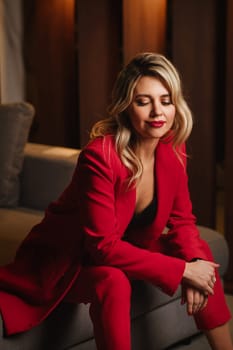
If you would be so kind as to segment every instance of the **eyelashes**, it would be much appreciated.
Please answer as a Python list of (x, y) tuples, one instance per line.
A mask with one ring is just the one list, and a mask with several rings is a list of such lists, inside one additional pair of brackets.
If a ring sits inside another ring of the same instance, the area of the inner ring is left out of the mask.
[(139, 106), (145, 106), (150, 104), (150, 102), (136, 101), (136, 104)]
[[(144, 101), (136, 100), (137, 107), (138, 106), (145, 106), (150, 104), (152, 102), (150, 101)], [(162, 104), (160, 105), (167, 106), (168, 106), (172, 104), (171, 100), (166, 100), (168, 101), (163, 101), (159, 102)]]

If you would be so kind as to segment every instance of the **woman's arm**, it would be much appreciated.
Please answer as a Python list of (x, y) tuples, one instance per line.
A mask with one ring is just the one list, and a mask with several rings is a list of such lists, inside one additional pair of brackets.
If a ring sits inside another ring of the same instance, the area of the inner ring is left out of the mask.
[(178, 182), (172, 208), (167, 225), (169, 229), (166, 238), (168, 243), (170, 247), (170, 250), (174, 252), (174, 256), (190, 261), (195, 258), (199, 258), (209, 260), (205, 252), (205, 247), (206, 243), (200, 238), (200, 235), (196, 225), (196, 218), (192, 212), (192, 205), (188, 185), (188, 178), (186, 168), (186, 161), (183, 168), (179, 163), (178, 172)]

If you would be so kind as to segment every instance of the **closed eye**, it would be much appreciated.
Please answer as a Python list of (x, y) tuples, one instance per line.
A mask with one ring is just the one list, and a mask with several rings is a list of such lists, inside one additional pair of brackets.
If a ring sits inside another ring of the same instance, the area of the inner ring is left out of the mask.
[(145, 106), (149, 104), (150, 102), (136, 101), (136, 104), (139, 106)]
[(137, 98), (136, 97), (135, 102), (138, 106), (145, 106), (151, 103), (151, 99), (147, 97), (143, 96), (139, 97), (141, 98)]
[(161, 104), (167, 106), (173, 103), (172, 102), (171, 100), (164, 100), (166, 101), (161, 101)]

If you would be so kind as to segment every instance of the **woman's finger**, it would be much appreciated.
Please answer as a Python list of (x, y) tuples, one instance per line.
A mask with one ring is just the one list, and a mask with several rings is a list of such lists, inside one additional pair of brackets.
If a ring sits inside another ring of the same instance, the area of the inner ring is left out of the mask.
[(216, 283), (216, 279), (215, 274), (212, 276), (212, 281), (214, 285)]
[(204, 296), (200, 291), (196, 290), (194, 290), (194, 302), (193, 313), (197, 313), (202, 308), (204, 301)]
[(198, 290), (199, 298), (199, 302), (198, 307), (196, 311), (197, 312), (199, 312), (202, 308), (204, 301), (204, 295), (200, 292)]
[(193, 313), (193, 306), (194, 300), (193, 289), (191, 288), (187, 288), (186, 291), (186, 297), (187, 309), (187, 313), (190, 315), (194, 314)]
[(204, 301), (201, 309), (199, 310), (202, 310), (207, 306), (208, 302), (208, 296), (204, 296)]
[(213, 287), (211, 287), (207, 282), (202, 289), (200, 290), (202, 290), (204, 294), (209, 295), (214, 295), (214, 291)]
[(199, 295), (197, 291), (194, 291), (193, 294), (193, 314), (194, 314), (198, 311), (199, 307), (200, 299), (199, 300)]

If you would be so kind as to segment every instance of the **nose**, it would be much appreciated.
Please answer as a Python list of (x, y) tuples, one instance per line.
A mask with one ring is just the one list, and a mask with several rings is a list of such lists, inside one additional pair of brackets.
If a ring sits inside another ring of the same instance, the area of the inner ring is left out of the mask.
[(157, 117), (162, 115), (163, 114), (162, 111), (161, 106), (158, 102), (154, 101), (156, 102), (152, 103), (152, 109), (151, 107), (150, 117)]

